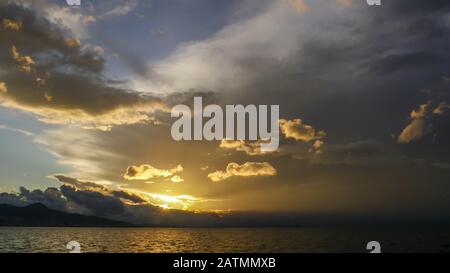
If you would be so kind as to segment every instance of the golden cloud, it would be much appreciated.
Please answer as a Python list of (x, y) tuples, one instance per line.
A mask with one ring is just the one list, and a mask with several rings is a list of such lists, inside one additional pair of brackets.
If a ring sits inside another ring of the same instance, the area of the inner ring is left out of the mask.
[(320, 140), (316, 140), (313, 145), (313, 149), (309, 150), (317, 154), (321, 154), (322, 152), (322, 147), (324, 144), (324, 142)]
[(442, 102), (434, 109), (432, 113), (436, 115), (441, 115), (445, 113), (450, 107), (447, 103), (447, 102), (443, 101), (445, 102)]
[(13, 59), (17, 62), (21, 71), (29, 73), (31, 72), (32, 68), (35, 64), (35, 62), (32, 58), (31, 56), (22, 55), (18, 52), (17, 48), (13, 45), (11, 49), (11, 55)]
[(92, 23), (96, 22), (96, 21), (95, 17), (91, 16), (85, 16), (83, 19), (83, 23), (86, 25), (92, 24)]
[(173, 175), (175, 176), (172, 176), (170, 180), (175, 183), (179, 183), (184, 181), (184, 179), (177, 175)]
[[(119, 186), (119, 190), (113, 190), (109, 189), (99, 182), (84, 180), (60, 174), (57, 174), (52, 177), (64, 184), (73, 187), (78, 190), (94, 192), (98, 192), (106, 196), (113, 196), (121, 199), (124, 204), (132, 205), (135, 204), (142, 204), (144, 203), (168, 209), (181, 209), (186, 210), (195, 204), (203, 202), (215, 201), (217, 200), (200, 198), (185, 194), (177, 195), (168, 195), (143, 191), (132, 189), (126, 189)], [(182, 167), (179, 165), (171, 170), (175, 172), (182, 171)], [(178, 175), (176, 179), (182, 179)]]
[(245, 177), (258, 176), (273, 176), (277, 175), (277, 171), (270, 163), (266, 162), (247, 162), (241, 165), (237, 163), (233, 162), (227, 165), (226, 171), (218, 171), (208, 174), (208, 177), (214, 182), (218, 182), (229, 178), (233, 176)]
[(2, 24), (3, 28), (10, 30), (18, 31), (20, 30), (22, 26), (22, 22), (20, 21), (16, 21), (8, 19), (2, 19)]
[(417, 140), (421, 138), (425, 135), (426, 129), (426, 124), (425, 120), (421, 119), (413, 119), (410, 124), (405, 127), (401, 133), (398, 138), (398, 143), (400, 143), (404, 144), (409, 143), (412, 141)]
[[(85, 129), (95, 129), (105, 131), (110, 131), (114, 126), (131, 124), (146, 123), (151, 123), (155, 120), (151, 115), (154, 111), (164, 109), (164, 107), (152, 102), (144, 103), (134, 106), (117, 108), (102, 114), (93, 115), (81, 109), (55, 109), (50, 106), (46, 107), (46, 106), (37, 107), (30, 105), (26, 105), (18, 103), (10, 99), (6, 96), (2, 96), (0, 92), (0, 105), (7, 107), (17, 109), (27, 112), (32, 113), (38, 117), (39, 121), (50, 124), (61, 125), (75, 125)], [(54, 102), (55, 98), (47, 92), (44, 92), (42, 96), (44, 101), (48, 103)]]
[(81, 46), (81, 43), (79, 39), (73, 38), (67, 38), (69, 39), (65, 39), (65, 44), (70, 48), (77, 48)]
[(428, 103), (421, 104), (417, 110), (413, 110), (410, 115), (411, 121), (402, 131), (397, 140), (398, 143), (406, 144), (412, 141), (420, 139), (427, 133), (429, 128), (426, 123), (425, 119), (428, 113), (429, 106), (431, 105), (431, 101), (426, 102)]
[(0, 82), (0, 93), (7, 93), (8, 91), (6, 84), (4, 82)]
[(320, 139), (326, 136), (326, 133), (323, 131), (316, 131), (312, 126), (304, 124), (301, 119), (297, 119), (291, 120), (281, 119), (279, 120), (281, 130), (285, 137), (294, 139), (298, 141), (303, 141), (308, 142), (314, 140)]
[(431, 105), (431, 101), (428, 101), (427, 103), (420, 105), (418, 109), (417, 110), (413, 110), (410, 115), (411, 118), (414, 119), (424, 118), (427, 114), (429, 106)]
[(262, 141), (255, 141), (233, 140), (229, 140), (223, 139), (220, 144), (219, 147), (223, 149), (233, 150), (245, 152), (248, 155), (253, 156), (257, 155), (261, 155), (274, 152), (275, 151), (262, 151), (261, 149), (261, 145)]
[(320, 140), (316, 140), (314, 144), (313, 143), (313, 147), (317, 150), (318, 150), (323, 146), (324, 142)]
[(160, 169), (148, 164), (144, 164), (140, 166), (129, 166), (126, 171), (123, 177), (128, 180), (145, 180), (155, 178), (165, 178), (172, 177), (172, 182), (180, 182), (184, 180), (180, 177), (176, 175), (176, 179), (174, 175), (175, 174), (183, 171), (183, 166), (179, 165), (172, 169)]
[(138, 194), (143, 198), (149, 203), (156, 206), (166, 209), (177, 209), (188, 210), (189, 208), (197, 203), (207, 202), (214, 201), (218, 201), (213, 199), (206, 199), (189, 195), (184, 194), (180, 195), (169, 195), (149, 192), (138, 190), (131, 189), (127, 189), (127, 192), (130, 192)]

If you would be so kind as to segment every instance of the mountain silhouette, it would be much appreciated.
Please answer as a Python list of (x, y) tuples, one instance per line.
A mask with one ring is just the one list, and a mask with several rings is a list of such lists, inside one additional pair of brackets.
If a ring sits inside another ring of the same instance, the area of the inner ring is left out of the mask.
[(14, 206), (6, 204), (0, 204), (0, 226), (12, 226), (47, 227), (130, 227), (134, 225), (129, 223), (93, 216), (89, 216), (78, 214), (68, 213), (51, 209), (40, 203), (36, 203), (23, 207)]

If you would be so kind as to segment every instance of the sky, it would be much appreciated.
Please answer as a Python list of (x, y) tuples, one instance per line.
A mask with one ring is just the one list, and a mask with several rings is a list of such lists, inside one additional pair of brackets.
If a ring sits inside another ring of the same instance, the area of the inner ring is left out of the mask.
[[(450, 92), (450, 1), (407, 0), (383, 1), (381, 6), (369, 6), (364, 0), (233, 0), (227, 1), (191, 0), (143, 0), (81, 1), (80, 7), (69, 7), (64, 0), (7, 0), (0, 5), (0, 203), (23, 205), (39, 202), (55, 209), (147, 224), (210, 225), (236, 225), (251, 220), (263, 224), (280, 223), (291, 224), (318, 221), (322, 223), (368, 219), (404, 221), (446, 221), (450, 215), (450, 131), (449, 120)], [(263, 152), (258, 141), (176, 141), (172, 139), (170, 109), (177, 104), (192, 105), (194, 96), (201, 96), (205, 104), (280, 105), (280, 146), (275, 152)]]

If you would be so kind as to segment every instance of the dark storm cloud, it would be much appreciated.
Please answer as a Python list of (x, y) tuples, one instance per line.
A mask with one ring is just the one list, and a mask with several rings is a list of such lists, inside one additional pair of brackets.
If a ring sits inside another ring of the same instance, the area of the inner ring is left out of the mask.
[[(57, 202), (48, 202), (48, 197), (42, 196), (51, 191), (63, 196), (59, 190), (50, 188), (43, 192), (39, 190), (30, 191), (21, 187), (21, 193), (16, 194), (10, 193), (0, 193), (0, 204), (8, 204), (18, 206), (24, 206), (37, 203), (41, 203), (52, 209), (73, 213), (79, 213), (88, 215), (92, 215), (130, 222), (135, 224), (155, 226), (210, 227), (232, 227), (247, 226), (251, 227), (260, 226), (292, 226), (319, 225), (352, 224), (356, 218), (360, 224), (373, 221), (374, 216), (368, 217), (365, 215), (349, 215), (345, 214), (341, 215), (330, 213), (307, 215), (299, 213), (281, 213), (243, 212), (223, 213), (193, 212), (177, 210), (164, 211), (161, 209), (151, 205), (145, 204), (129, 206), (127, 205), (120, 206), (119, 210), (106, 210), (95, 208), (100, 214), (95, 213), (82, 207), (77, 207), (79, 203), (73, 203), (65, 198), (59, 198)], [(80, 191), (80, 195), (92, 194), (92, 192)], [(385, 217), (379, 217), (383, 221), (390, 221)], [(101, 201), (103, 196), (97, 194), (96, 196), (102, 196), (97, 200)], [(81, 198), (77, 201), (86, 200), (86, 198)]]
[(47, 206), (58, 210), (65, 211), (69, 210), (69, 208), (75, 212), (83, 212), (83, 210), (79, 208), (68, 203), (59, 190), (55, 188), (48, 188), (43, 191), (38, 189), (30, 191), (24, 187), (19, 187), (19, 193), (0, 193), (0, 203), (5, 203), (13, 205), (22, 206), (31, 204), (36, 203), (41, 203)]
[(424, 78), (433, 73), (446, 73), (449, 68), (448, 62), (450, 57), (449, 53), (445, 48), (449, 44), (450, 38), (448, 33), (449, 25), (448, 15), (450, 10), (450, 6), (447, 1), (391, 1), (387, 2), (382, 11), (375, 16), (369, 17), (369, 25), (373, 26), (373, 30), (364, 29), (366, 32), (366, 42), (365, 46), (372, 51), (372, 61), (369, 60), (375, 72), (388, 74), (403, 70), (407, 73), (409, 69), (415, 69), (425, 72), (423, 76)]
[[(49, 188), (44, 191), (38, 190), (31, 191), (21, 186), (19, 193), (0, 193), (0, 203), (4, 203), (19, 206), (24, 206), (36, 203), (41, 203), (52, 209), (68, 212), (92, 215), (125, 221), (137, 224), (179, 226), (213, 226), (222, 223), (220, 215), (213, 213), (203, 213), (174, 210), (167, 211), (148, 203), (144, 200), (136, 195), (123, 191), (95, 191), (78, 189), (72, 186), (64, 185), (59, 189), (53, 188)], [(136, 203), (132, 205), (122, 202), (121, 199), (125, 199)]]
[(392, 11), (392, 14), (396, 14), (409, 15), (418, 14), (441, 13), (445, 13), (450, 8), (450, 4), (448, 1), (444, 0), (425, 1), (421, 0), (399, 0), (395, 1), (387, 1), (383, 4), (388, 7), (388, 11)]
[(103, 216), (116, 216), (121, 214), (125, 211), (125, 207), (123, 203), (117, 198), (112, 196), (105, 195), (100, 192), (85, 190), (79, 190), (73, 187), (64, 185), (60, 189), (62, 194), (70, 201), (87, 208), (91, 211), (96, 215)]
[[(22, 106), (34, 108), (45, 108), (63, 111), (80, 110), (92, 116), (112, 113), (116, 110), (134, 107), (142, 107), (146, 105), (150, 111), (152, 106), (162, 105), (162, 101), (158, 98), (149, 95), (145, 95), (107, 85), (104, 80), (97, 78), (87, 77), (75, 74), (68, 74), (56, 72), (51, 74), (51, 78), (47, 80), (46, 86), (42, 87), (37, 86), (35, 77), (31, 75), (25, 75), (19, 72), (13, 72), (3, 78), (7, 85), (9, 92), (2, 96), (5, 97)], [(46, 91), (52, 98), (50, 101), (45, 99), (44, 94)], [(34, 88), (35, 92), (31, 92)]]
[(138, 204), (138, 203), (142, 203), (146, 202), (144, 199), (135, 194), (130, 193), (125, 191), (112, 191), (112, 194), (116, 197), (128, 200)]
[(423, 52), (415, 52), (413, 53), (397, 54), (393, 54), (389, 56), (383, 57), (371, 68), (372, 71), (383, 75), (391, 74), (397, 71), (401, 70), (416, 69), (418, 68), (433, 67), (437, 62), (442, 61), (439, 56), (431, 53)]
[[(109, 194), (109, 192), (105, 191), (101, 192), (87, 189), (79, 189), (68, 185), (64, 185), (59, 188), (48, 188), (44, 191), (38, 190), (31, 191), (23, 187), (20, 187), (20, 193), (0, 193), (0, 203), (5, 203), (13, 205), (22, 206), (37, 203), (42, 203), (50, 208), (62, 211), (87, 214), (121, 219), (126, 220), (143, 221), (146, 219), (136, 219), (138, 218), (128, 219), (126, 216), (126, 212), (127, 206), (119, 198)], [(129, 194), (131, 198), (133, 195)]]
[(108, 49), (115, 53), (118, 59), (124, 63), (129, 68), (135, 73), (143, 76), (147, 74), (152, 72), (147, 65), (145, 60), (138, 53), (131, 50), (125, 42), (118, 41), (106, 35), (100, 30), (95, 33), (96, 38), (100, 40), (104, 44), (108, 44)]
[(149, 119), (148, 115), (154, 110), (164, 108), (164, 104), (159, 97), (148, 94), (143, 94), (119, 87), (103, 76), (104, 61), (101, 53), (103, 49), (90, 45), (82, 45), (79, 40), (72, 37), (71, 31), (49, 21), (42, 13), (14, 4), (1, 4), (0, 9), (0, 19), (3, 23), (0, 29), (0, 67), (4, 70), (0, 82), (7, 87), (7, 91), (0, 94), (2, 105), (27, 111), (36, 114), (42, 121), (61, 124), (72, 123), (79, 123), (87, 127), (93, 127), (108, 126), (112, 124), (135, 123), (144, 121)]
[[(48, 188), (44, 191), (38, 189), (31, 191), (21, 186), (19, 193), (0, 193), (0, 203), (5, 203), (18, 206), (23, 206), (35, 203), (42, 203), (50, 208), (62, 211), (69, 212), (100, 216), (137, 223), (151, 223), (155, 221), (154, 216), (161, 213), (161, 209), (148, 203), (148, 202), (135, 194), (124, 191), (111, 191), (104, 188), (95, 187), (95, 183), (80, 182), (79, 179), (61, 176), (58, 176), (60, 181), (66, 183), (59, 188)], [(128, 201), (126, 204), (122, 199)]]
[(59, 181), (65, 184), (71, 185), (81, 189), (92, 188), (100, 190), (105, 190), (105, 187), (96, 183), (87, 181), (81, 181), (78, 179), (71, 177), (70, 177), (63, 175), (54, 175), (55, 178)]
[(406, 157), (390, 146), (374, 140), (367, 140), (365, 141), (358, 141), (358, 142), (340, 145), (331, 145), (323, 147), (323, 153), (314, 156), (311, 163), (318, 164), (334, 164), (338, 165), (342, 164), (355, 165), (388, 165), (405, 163)]
[[(435, 91), (442, 88), (442, 76), (450, 73), (450, 52), (446, 49), (450, 46), (449, 23), (450, 6), (448, 1), (386, 1), (380, 9), (374, 10), (361, 3), (353, 12), (363, 14), (365, 18), (359, 18), (351, 24), (344, 19), (337, 26), (345, 26), (341, 39), (331, 39), (325, 35), (321, 40), (315, 37), (304, 43), (303, 53), (294, 58), (293, 63), (279, 73), (300, 71), (290, 77), (281, 75), (276, 78), (266, 77), (259, 89), (270, 94), (270, 100), (282, 89), (289, 95), (289, 99), (298, 103), (297, 105), (284, 101), (279, 102), (287, 107), (282, 107), (290, 116), (296, 109), (301, 109), (303, 117), (310, 119), (313, 124), (318, 124), (327, 131), (330, 142), (354, 141), (356, 137), (362, 139), (376, 139), (381, 142), (392, 144), (392, 134), (397, 134), (412, 108), (427, 100), (440, 101), (449, 99), (448, 87), (444, 89), (439, 98), (434, 94), (426, 95), (422, 91), (426, 89)], [(278, 87), (276, 92), (267, 89), (263, 86), (274, 86), (278, 79), (285, 82), (282, 88)], [(432, 150), (443, 149), (448, 150), (449, 142), (440, 143), (440, 147), (428, 147)]]
[[(336, 141), (354, 140), (350, 130), (344, 130), (347, 124), (352, 123), (363, 139), (384, 137), (386, 139), (403, 120), (402, 112), (411, 107), (411, 103), (418, 103), (420, 91), (438, 80), (449, 68), (449, 64), (448, 5), (441, 1), (435, 4), (431, 1), (415, 1), (411, 4), (406, 0), (385, 2), (381, 8), (370, 7), (363, 1), (353, 1), (353, 5), (343, 8), (342, 14), (334, 13), (328, 6), (334, 1), (311, 1), (311, 7), (303, 14), (294, 14), (289, 11), (281, 12), (283, 3), (275, 3), (257, 17), (233, 24), (209, 39), (183, 47), (162, 63), (164, 70), (155, 65), (155, 74), (150, 74), (160, 80), (168, 79), (187, 88), (206, 88), (217, 92), (229, 103), (280, 104), (283, 115), (290, 119), (298, 116), (327, 131), (328, 126), (334, 129), (330, 133)], [(266, 25), (266, 31), (258, 32), (262, 24), (275, 21), (284, 32), (277, 32)], [(177, 69), (189, 65), (194, 68), (188, 79)], [(372, 123), (381, 114), (385, 123), (376, 124)], [(358, 112), (358, 119), (353, 115)]]
[(17, 206), (21, 206), (25, 205), (25, 202), (19, 198), (17, 194), (16, 194), (4, 192), (0, 193), (0, 203), (3, 203)]
[(63, 210), (67, 209), (67, 205), (63, 198), (61, 193), (58, 189), (54, 188), (47, 188), (45, 191), (37, 190), (30, 191), (24, 187), (20, 187), (20, 196), (22, 197), (30, 203), (42, 203), (47, 205), (56, 209)]
[(0, 4), (0, 18), (12, 20), (20, 22), (22, 26), (16, 32), (9, 29), (0, 28), (0, 47), (2, 50), (1, 56), (5, 55), (5, 51), (9, 52), (9, 48), (14, 45), (29, 54), (41, 54), (46, 53), (47, 60), (45, 65), (55, 66), (58, 65), (70, 65), (85, 70), (96, 73), (101, 72), (104, 66), (104, 58), (92, 51), (83, 51), (79, 41), (75, 38), (71, 37), (72, 33), (68, 30), (60, 27), (52, 23), (47, 19), (39, 15), (33, 10), (14, 4)]

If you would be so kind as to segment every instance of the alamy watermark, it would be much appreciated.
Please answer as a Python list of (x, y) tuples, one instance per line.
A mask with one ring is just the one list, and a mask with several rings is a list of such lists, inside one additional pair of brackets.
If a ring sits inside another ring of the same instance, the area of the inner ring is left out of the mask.
[(370, 6), (381, 6), (381, 0), (366, 0), (367, 4)]
[(81, 253), (81, 244), (79, 242), (75, 241), (71, 241), (66, 244), (66, 249), (70, 251), (70, 253)]
[(66, 0), (67, 5), (72, 7), (76, 7), (81, 6), (81, 0)]
[[(171, 134), (173, 139), (178, 141), (183, 140), (205, 140), (209, 141), (226, 139), (227, 140), (247, 140), (254, 141), (261, 140), (261, 151), (265, 152), (269, 152), (277, 150), (279, 145), (279, 105), (271, 105), (269, 111), (269, 105), (249, 105), (245, 106), (241, 105), (225, 105), (225, 112), (220, 105), (209, 105), (203, 107), (202, 97), (194, 97), (194, 108), (192, 112), (188, 105), (177, 105), (172, 108), (171, 114), (172, 118), (179, 118), (172, 124)], [(203, 124), (204, 118), (209, 119)], [(270, 118), (267, 117), (270, 113)]]

